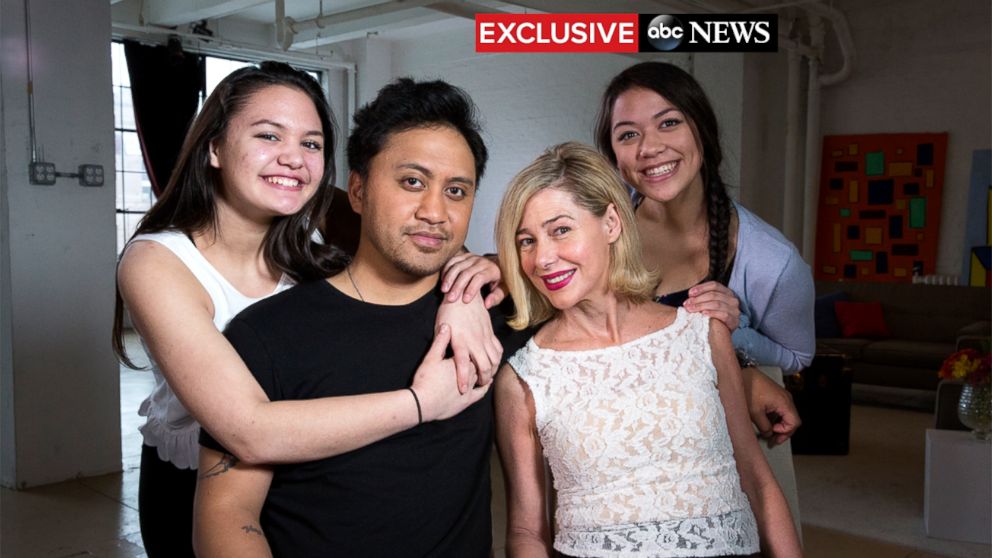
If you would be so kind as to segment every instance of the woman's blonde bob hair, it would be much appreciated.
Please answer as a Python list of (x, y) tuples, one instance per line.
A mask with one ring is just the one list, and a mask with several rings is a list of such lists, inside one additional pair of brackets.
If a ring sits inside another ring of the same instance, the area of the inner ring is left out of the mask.
[(508, 322), (515, 330), (539, 324), (553, 317), (557, 311), (524, 274), (521, 266), (516, 237), (528, 201), (543, 189), (553, 188), (569, 193), (577, 205), (598, 217), (603, 217), (610, 205), (614, 206), (620, 219), (621, 229), (620, 236), (610, 247), (609, 285), (611, 292), (623, 299), (637, 304), (651, 299), (657, 283), (657, 274), (647, 269), (642, 261), (641, 246), (629, 194), (609, 161), (592, 147), (576, 142), (568, 142), (551, 147), (514, 177), (504, 195), (498, 215), (495, 233), (500, 267), (510, 295), (515, 303), (516, 313)]

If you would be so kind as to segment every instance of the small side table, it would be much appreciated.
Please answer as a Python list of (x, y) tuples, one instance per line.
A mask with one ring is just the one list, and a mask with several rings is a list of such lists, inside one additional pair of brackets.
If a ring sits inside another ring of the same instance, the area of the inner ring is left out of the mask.
[(949, 430), (926, 429), (926, 460), (924, 510), (924, 525), (927, 536), (939, 538), (987, 544), (992, 543), (992, 462), (992, 442), (976, 440), (970, 432)]
[(792, 438), (792, 453), (796, 455), (847, 455), (849, 451), (852, 392), (852, 371), (846, 364), (843, 354), (824, 346), (818, 346), (816, 355), (808, 368), (785, 378), (786, 387), (790, 392), (803, 423)]

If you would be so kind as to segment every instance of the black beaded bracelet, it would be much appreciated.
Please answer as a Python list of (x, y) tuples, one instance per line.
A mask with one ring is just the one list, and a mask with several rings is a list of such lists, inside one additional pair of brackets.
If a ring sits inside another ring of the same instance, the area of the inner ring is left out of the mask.
[(412, 394), (416, 404), (418, 417), (418, 426), (423, 423), (422, 411), (420, 402), (419, 398), (415, 392), (412, 387), (408, 387), (407, 389)]

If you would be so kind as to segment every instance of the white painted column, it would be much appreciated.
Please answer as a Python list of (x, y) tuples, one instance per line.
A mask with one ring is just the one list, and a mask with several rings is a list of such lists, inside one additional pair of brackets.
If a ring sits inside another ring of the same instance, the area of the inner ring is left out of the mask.
[(106, 176), (103, 187), (82, 187), (74, 178), (58, 178), (54, 186), (30, 185), (27, 175), (30, 160), (24, 4), (22, 0), (0, 4), (0, 36), (4, 37), (0, 58), (0, 121), (4, 148), (0, 154), (0, 349), (0, 399), (0, 446), (3, 484), (18, 488), (115, 471), (121, 467), (119, 369), (110, 347), (116, 255), (113, 114), (110, 50), (110, 4), (104, 0), (55, 1), (30, 0), (32, 66), (38, 152), (60, 172), (75, 172), (79, 164), (102, 164)]

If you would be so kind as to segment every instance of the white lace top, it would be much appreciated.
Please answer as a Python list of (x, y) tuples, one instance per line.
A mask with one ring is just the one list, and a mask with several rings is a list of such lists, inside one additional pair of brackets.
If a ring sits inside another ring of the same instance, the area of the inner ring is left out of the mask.
[[(139, 415), (147, 418), (146, 423), (140, 427), (144, 443), (157, 449), (158, 457), (182, 469), (197, 469), (199, 447), (199, 425), (179, 400), (165, 379), (158, 364), (149, 357), (156, 384), (152, 392), (141, 404), (138, 411)], [(289, 277), (283, 275), (271, 294), (256, 298), (245, 296), (232, 285), (208, 261), (184, 233), (176, 231), (164, 231), (135, 236), (130, 242), (145, 241), (154, 241), (168, 248), (185, 264), (208, 293), (214, 308), (213, 323), (222, 332), (230, 320), (251, 304), (291, 287), (293, 283)], [(143, 349), (150, 355), (145, 340), (141, 339)]]
[(535, 402), (536, 422), (543, 449), (552, 469), (557, 498), (555, 549), (576, 557), (605, 557), (708, 556), (759, 552), (759, 542), (755, 518), (740, 483), (709, 346), (709, 318), (680, 309), (672, 325), (619, 346), (581, 351), (559, 351), (538, 347), (532, 338), (509, 362), (530, 388)]

